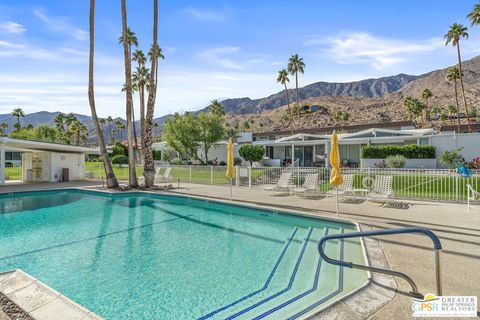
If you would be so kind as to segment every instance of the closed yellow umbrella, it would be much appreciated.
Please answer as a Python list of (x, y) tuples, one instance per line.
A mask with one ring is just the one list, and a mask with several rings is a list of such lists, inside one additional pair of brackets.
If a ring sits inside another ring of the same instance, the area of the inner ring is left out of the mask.
[(330, 177), (330, 184), (335, 187), (337, 192), (336, 197), (336, 209), (338, 215), (339, 213), (338, 186), (343, 183), (343, 178), (341, 172), (341, 162), (339, 149), (338, 136), (335, 130), (332, 135), (331, 141), (330, 162), (332, 169)]
[(230, 180), (230, 197), (232, 201), (232, 181), (235, 177), (234, 158), (234, 145), (232, 139), (230, 138), (228, 143), (227, 152), (227, 167), (226, 178)]

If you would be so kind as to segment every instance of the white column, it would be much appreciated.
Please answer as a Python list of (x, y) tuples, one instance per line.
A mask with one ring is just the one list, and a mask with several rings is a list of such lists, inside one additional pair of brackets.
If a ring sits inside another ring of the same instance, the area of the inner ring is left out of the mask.
[(292, 166), (293, 168), (293, 164), (295, 160), (294, 155), (295, 148), (293, 143), (291, 146), (291, 158)]
[(0, 184), (5, 184), (5, 145), (2, 141), (2, 143), (0, 143)]
[(327, 141), (325, 144), (325, 167), (329, 168), (329, 144)]

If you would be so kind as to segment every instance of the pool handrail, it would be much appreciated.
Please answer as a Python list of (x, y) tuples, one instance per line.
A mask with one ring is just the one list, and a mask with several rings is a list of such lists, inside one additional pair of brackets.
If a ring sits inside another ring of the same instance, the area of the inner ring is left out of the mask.
[(403, 278), (409, 283), (412, 288), (412, 294), (416, 296), (421, 296), (415, 283), (411, 277), (403, 273), (391, 270), (369, 266), (362, 265), (333, 259), (327, 256), (324, 251), (325, 244), (328, 240), (337, 239), (345, 239), (359, 237), (364, 237), (388, 235), (412, 233), (422, 234), (428, 237), (432, 240), (435, 251), (435, 265), (436, 283), (437, 295), (442, 296), (442, 283), (440, 259), (440, 255), (442, 248), (440, 240), (431, 230), (421, 227), (404, 227), (406, 228), (387, 229), (364, 231), (341, 234), (335, 234), (324, 236), (320, 241), (318, 245), (318, 250), (321, 257), (328, 263), (342, 267), (353, 268), (386, 274)]

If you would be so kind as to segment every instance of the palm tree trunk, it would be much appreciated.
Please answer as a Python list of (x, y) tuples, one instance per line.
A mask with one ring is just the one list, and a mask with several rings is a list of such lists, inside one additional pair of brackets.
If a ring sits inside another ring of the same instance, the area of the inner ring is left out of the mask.
[(298, 121), (300, 125), (300, 108), (299, 101), (300, 103), (299, 96), (298, 79), (298, 72), (295, 73), (296, 81), (296, 95), (297, 105)]
[(139, 86), (140, 102), (140, 126), (141, 126), (140, 130), (142, 145), (142, 150), (143, 148), (143, 142), (145, 134), (145, 97), (144, 86), (143, 84)]
[(467, 119), (467, 123), (469, 132), (472, 132), (471, 128), (470, 119), (466, 99), (464, 87), (463, 76), (461, 60), (460, 47), (460, 45), (458, 41), (457, 44), (458, 64), (459, 68), (460, 78), (463, 100), (464, 102), (465, 114)]
[[(152, 149), (153, 139), (152, 134), (153, 118), (155, 102), (157, 90), (158, 70), (158, 57), (154, 54), (151, 59), (150, 78), (150, 88), (148, 97), (146, 114), (145, 125), (144, 157), (144, 168), (145, 186), (150, 187), (154, 185), (155, 170)], [(153, 40), (153, 47), (157, 48), (158, 30), (158, 0), (154, 0), (154, 5)]]
[(91, 110), (92, 118), (96, 133), (97, 140), (100, 150), (101, 156), (103, 161), (106, 178), (107, 186), (109, 188), (118, 188), (118, 182), (113, 170), (104, 141), (103, 132), (101, 130), (96, 111), (95, 101), (94, 94), (94, 26), (95, 0), (90, 0), (90, 38), (89, 61), (89, 81), (88, 92), (89, 102)]
[[(133, 100), (132, 87), (131, 66), (130, 51), (129, 47), (130, 45), (124, 38), (123, 44), (124, 50), (125, 70), (126, 92), (126, 107), (127, 129), (128, 150), (129, 160), (129, 186), (133, 188), (138, 188), (138, 182), (136, 174), (136, 166), (134, 150), (133, 124), (132, 121), (132, 112)], [(126, 0), (121, 0), (122, 20), (122, 26), (123, 34), (126, 35), (127, 33), (127, 23)]]
[(458, 92), (457, 87), (457, 83), (455, 79), (454, 84), (455, 92), (456, 106), (457, 110), (456, 114), (457, 120), (457, 133), (460, 133), (460, 126), (459, 109)]
[(426, 121), (430, 121), (430, 116), (428, 104), (428, 98), (426, 98), (425, 101), (425, 116)]
[(292, 115), (291, 108), (290, 104), (289, 97), (288, 89), (286, 83), (284, 83), (286, 96), (288, 109), (290, 125), (292, 132), (293, 135), (293, 130)]

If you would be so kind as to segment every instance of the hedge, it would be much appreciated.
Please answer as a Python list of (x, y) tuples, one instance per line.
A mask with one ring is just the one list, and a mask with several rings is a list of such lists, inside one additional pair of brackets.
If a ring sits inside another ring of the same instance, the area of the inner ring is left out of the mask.
[(388, 157), (388, 156), (401, 155), (408, 159), (436, 159), (436, 149), (434, 146), (426, 145), (420, 145), (413, 144), (409, 145), (395, 145), (373, 146), (368, 146), (362, 147), (362, 159), (384, 159)]

